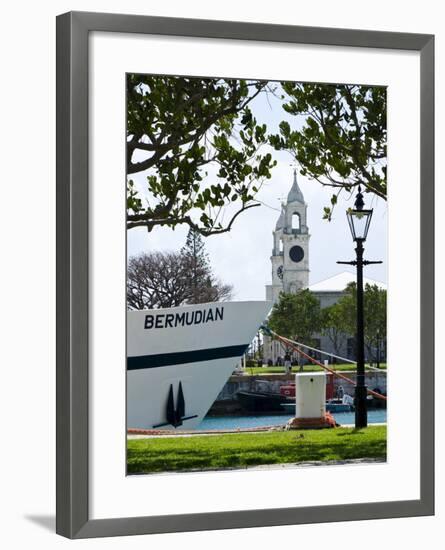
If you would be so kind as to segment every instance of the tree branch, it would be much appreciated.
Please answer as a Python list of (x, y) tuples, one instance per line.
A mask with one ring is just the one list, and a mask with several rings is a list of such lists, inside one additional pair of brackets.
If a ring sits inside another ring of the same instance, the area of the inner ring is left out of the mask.
[(252, 204), (248, 205), (245, 205), (233, 215), (229, 223), (225, 228), (211, 229), (207, 229), (198, 225), (188, 216), (184, 216), (179, 218), (175, 217), (160, 219), (152, 219), (150, 213), (129, 215), (127, 217), (127, 229), (131, 229), (137, 227), (147, 227), (149, 233), (155, 226), (159, 225), (162, 226), (172, 224), (178, 224), (182, 223), (186, 224), (202, 235), (207, 236), (224, 233), (230, 231), (235, 220), (244, 211), (254, 207), (260, 206), (260, 204)]

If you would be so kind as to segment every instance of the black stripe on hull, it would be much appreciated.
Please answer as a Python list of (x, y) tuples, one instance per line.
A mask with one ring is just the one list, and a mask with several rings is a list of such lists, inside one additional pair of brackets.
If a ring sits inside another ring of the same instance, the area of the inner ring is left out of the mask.
[(131, 357), (127, 357), (127, 370), (136, 370), (154, 368), (190, 363), (202, 362), (212, 360), (226, 358), (236, 358), (242, 356), (248, 347), (248, 343), (240, 345), (180, 352), (162, 354), (139, 356)]

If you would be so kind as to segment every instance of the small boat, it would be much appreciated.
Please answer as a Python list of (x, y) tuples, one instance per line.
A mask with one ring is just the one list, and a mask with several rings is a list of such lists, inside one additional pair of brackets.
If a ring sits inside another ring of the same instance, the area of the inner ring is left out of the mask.
[(354, 410), (353, 401), (348, 403), (344, 399), (333, 398), (326, 401), (326, 411), (331, 413), (340, 412), (350, 412)]
[(240, 390), (234, 395), (244, 410), (248, 412), (275, 412), (282, 411), (281, 405), (288, 402), (295, 403), (295, 400), (293, 396), (289, 397), (286, 393), (280, 389), (280, 392), (274, 391), (272, 385), (269, 381), (257, 380), (256, 379), (251, 390)]
[[(353, 401), (352, 397), (348, 395), (344, 395), (343, 398), (334, 398), (326, 400), (325, 407), (326, 405), (326, 412), (335, 413), (346, 412), (350, 412), (354, 411)], [(281, 403), (281, 408), (285, 410), (286, 412), (291, 414), (295, 412), (295, 398), (287, 402)]]
[(295, 407), (295, 401), (287, 398), (279, 393), (259, 392), (241, 390), (236, 393), (236, 398), (244, 410), (248, 412), (265, 412), (282, 411), (281, 406), (290, 401), (293, 407)]

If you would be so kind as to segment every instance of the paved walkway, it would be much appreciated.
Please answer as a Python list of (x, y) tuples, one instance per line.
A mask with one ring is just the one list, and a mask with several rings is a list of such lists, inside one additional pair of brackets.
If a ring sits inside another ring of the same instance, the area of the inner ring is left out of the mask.
[(380, 464), (384, 465), (387, 461), (386, 458), (359, 458), (357, 459), (331, 460), (325, 461), (310, 461), (291, 463), (249, 466), (243, 467), (222, 467), (213, 469), (207, 468), (192, 468), (184, 470), (146, 473), (144, 472), (130, 474), (133, 475), (180, 475), (186, 473), (190, 473), (197, 472), (201, 473), (222, 472), (232, 471), (235, 472), (240, 472), (248, 470), (274, 470), (293, 469), (303, 467), (334, 466), (355, 465), (359, 466), (361, 465)]
[[(258, 469), (262, 470), (279, 469), (301, 467), (326, 466), (361, 465), (359, 464), (366, 465), (372, 463), (386, 463), (386, 458), (360, 458), (356, 459), (333, 460), (323, 461), (309, 461), (293, 463), (253, 466), (242, 469)], [(238, 470), (241, 468), (233, 468)]]

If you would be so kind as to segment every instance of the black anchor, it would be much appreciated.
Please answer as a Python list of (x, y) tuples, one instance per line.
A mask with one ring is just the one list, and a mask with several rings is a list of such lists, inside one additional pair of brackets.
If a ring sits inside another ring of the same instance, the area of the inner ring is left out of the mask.
[(153, 426), (154, 429), (164, 426), (171, 425), (176, 428), (182, 425), (185, 420), (196, 418), (198, 415), (189, 416), (185, 416), (185, 401), (181, 382), (179, 382), (178, 392), (177, 399), (177, 405), (175, 410), (174, 401), (173, 386), (171, 383), (169, 389), (166, 410), (166, 414), (167, 422), (159, 424)]

